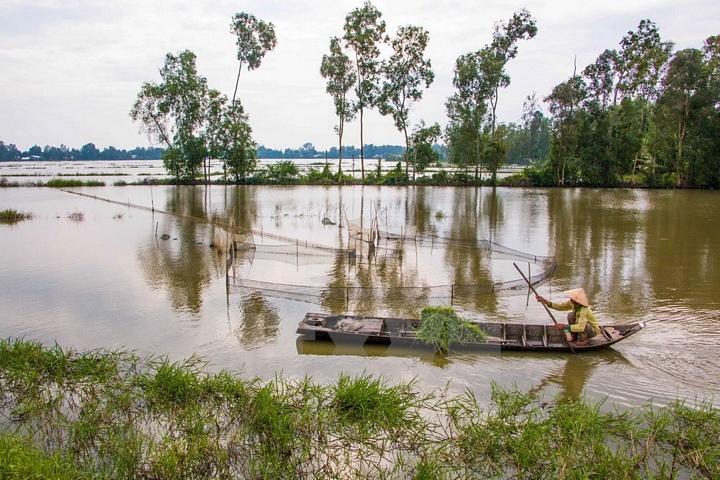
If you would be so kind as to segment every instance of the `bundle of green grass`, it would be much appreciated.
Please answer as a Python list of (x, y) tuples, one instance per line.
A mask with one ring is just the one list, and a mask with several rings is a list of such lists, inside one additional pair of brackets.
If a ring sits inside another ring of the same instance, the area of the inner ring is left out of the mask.
[(421, 321), (420, 325), (416, 331), (416, 338), (430, 345), (434, 345), (437, 350), (444, 354), (448, 353), (452, 344), (457, 343), (464, 344), (470, 342), (481, 342), (485, 340), (487, 336), (485, 332), (476, 325), (458, 315), (452, 307), (425, 307), (421, 313)]

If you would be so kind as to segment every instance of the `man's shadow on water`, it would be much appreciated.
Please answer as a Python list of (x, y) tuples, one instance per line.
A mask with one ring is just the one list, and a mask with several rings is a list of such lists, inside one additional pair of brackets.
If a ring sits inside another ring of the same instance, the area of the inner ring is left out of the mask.
[(565, 361), (536, 385), (531, 388), (529, 392), (535, 398), (552, 386), (558, 387), (558, 392), (553, 396), (558, 404), (564, 404), (575, 401), (581, 398), (588, 380), (599, 367), (608, 367), (614, 363), (630, 363), (621, 353), (609, 348), (600, 355), (596, 353), (588, 354), (569, 355)]

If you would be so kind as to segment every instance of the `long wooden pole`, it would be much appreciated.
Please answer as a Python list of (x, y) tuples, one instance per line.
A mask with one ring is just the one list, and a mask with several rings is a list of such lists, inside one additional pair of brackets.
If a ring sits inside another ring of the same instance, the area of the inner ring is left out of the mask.
[[(513, 264), (523, 278), (525, 280), (529, 287), (536, 296), (539, 296), (529, 280), (515, 263), (513, 261)], [(566, 345), (574, 355), (576, 353), (567, 338), (563, 331), (562, 337)], [(553, 321), (556, 326), (558, 323), (554, 316), (546, 305), (542, 303), (543, 306)]]

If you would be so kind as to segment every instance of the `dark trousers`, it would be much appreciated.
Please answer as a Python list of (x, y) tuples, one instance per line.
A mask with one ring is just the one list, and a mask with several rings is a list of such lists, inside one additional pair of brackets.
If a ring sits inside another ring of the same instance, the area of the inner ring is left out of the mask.
[[(597, 335), (597, 333), (588, 321), (583, 332), (570, 332), (574, 340), (579, 338), (581, 341), (590, 338), (592, 338)], [(567, 322), (569, 325), (573, 325), (577, 323), (575, 311), (570, 311), (567, 315)]]

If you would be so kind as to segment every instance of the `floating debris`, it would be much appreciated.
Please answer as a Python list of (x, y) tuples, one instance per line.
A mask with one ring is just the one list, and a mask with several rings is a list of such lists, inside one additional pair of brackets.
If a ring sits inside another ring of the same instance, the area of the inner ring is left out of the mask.
[(83, 212), (79, 212), (76, 210), (75, 212), (69, 213), (68, 212), (67, 218), (73, 221), (83, 221), (84, 219), (84, 214)]

